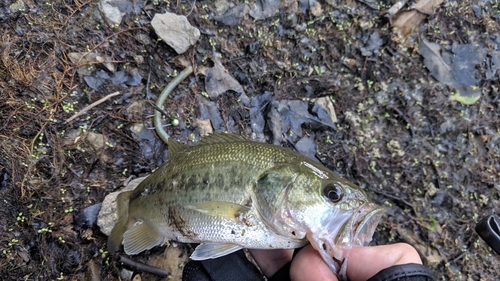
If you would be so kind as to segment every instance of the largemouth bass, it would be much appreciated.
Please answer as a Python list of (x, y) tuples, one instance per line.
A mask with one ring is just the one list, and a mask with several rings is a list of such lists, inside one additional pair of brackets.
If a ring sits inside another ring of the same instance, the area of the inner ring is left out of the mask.
[(190, 257), (195, 260), (211, 259), (226, 255), (243, 248), (256, 249), (291, 249), (300, 247), (310, 242), (337, 275), (353, 244), (362, 245), (369, 242), (383, 212), (381, 207), (371, 202), (360, 188), (332, 171), (292, 150), (268, 144), (252, 142), (238, 136), (223, 134), (214, 134), (202, 139), (198, 145), (188, 146), (169, 139), (168, 160), (134, 190), (118, 195), (118, 205), (119, 219), (108, 238), (108, 248), (111, 253), (116, 252), (123, 241), (125, 254), (134, 255), (171, 240), (186, 243), (201, 243)]

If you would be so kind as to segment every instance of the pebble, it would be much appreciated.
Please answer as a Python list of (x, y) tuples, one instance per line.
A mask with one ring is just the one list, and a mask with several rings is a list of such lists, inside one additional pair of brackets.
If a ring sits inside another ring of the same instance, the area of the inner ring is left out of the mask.
[(189, 23), (186, 17), (167, 12), (164, 14), (156, 14), (153, 18), (151, 24), (156, 33), (159, 37), (179, 54), (186, 52), (189, 48), (197, 42), (200, 36), (200, 31)]
[(127, 12), (122, 12), (119, 7), (117, 7), (116, 3), (125, 1), (127, 0), (101, 0), (99, 3), (99, 8), (102, 13), (106, 18), (108, 21), (114, 25), (119, 25), (121, 22), (123, 17), (126, 13)]

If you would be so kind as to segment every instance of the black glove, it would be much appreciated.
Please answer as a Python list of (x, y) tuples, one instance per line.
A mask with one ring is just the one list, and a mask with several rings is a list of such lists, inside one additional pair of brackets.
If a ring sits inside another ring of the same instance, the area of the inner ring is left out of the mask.
[[(189, 261), (184, 268), (182, 281), (223, 281), (232, 280), (255, 281), (260, 281), (265, 280), (263, 275), (259, 271), (256, 266), (249, 261), (242, 250), (219, 258), (200, 261)], [(367, 281), (435, 281), (430, 271), (424, 265), (409, 263), (411, 264), (397, 265), (388, 268), (381, 271)], [(291, 261), (266, 280), (273, 281), (290, 281), (289, 273), (290, 269)], [(297, 249), (294, 254), (295, 255), (299, 249)]]
[(229, 280), (256, 281), (264, 281), (265, 279), (256, 266), (247, 259), (243, 250), (241, 250), (234, 253), (218, 258), (199, 261), (194, 261), (192, 260), (187, 263), (183, 270), (182, 281), (224, 281)]
[(496, 253), (500, 255), (500, 217), (493, 215), (489, 215), (481, 220), (476, 226), (475, 230), (480, 236)]
[(366, 281), (433, 281), (434, 279), (431, 273), (428, 268), (420, 264), (410, 263), (409, 264), (397, 265), (392, 266), (388, 268), (384, 269), (379, 272), (374, 276)]

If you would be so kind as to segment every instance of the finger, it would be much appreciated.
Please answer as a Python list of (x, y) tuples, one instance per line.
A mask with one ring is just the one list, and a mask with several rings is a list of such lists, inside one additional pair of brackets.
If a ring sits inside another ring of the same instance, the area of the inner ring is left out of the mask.
[(292, 262), (290, 272), (290, 276), (291, 280), (296, 281), (308, 280), (327, 281), (338, 281), (337, 277), (334, 274), (329, 267), (325, 263), (320, 255), (311, 245), (308, 245), (298, 252), (298, 253)]
[(347, 268), (347, 274), (352, 281), (362, 280), (366, 280), (370, 278), (380, 271), (395, 265), (411, 263), (423, 264), (418, 253), (413, 247), (405, 243), (399, 243), (397, 244), (368, 247), (353, 247), (350, 252)]
[(251, 249), (250, 252), (253, 258), (256, 262), (264, 275), (268, 278), (272, 276), (282, 267), (291, 260), (292, 260), (293, 250), (261, 250)]

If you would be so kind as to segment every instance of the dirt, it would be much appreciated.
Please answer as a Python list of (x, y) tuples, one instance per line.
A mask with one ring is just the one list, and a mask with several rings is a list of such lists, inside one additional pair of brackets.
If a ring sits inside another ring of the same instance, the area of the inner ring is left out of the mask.
[[(106, 251), (106, 236), (95, 226), (75, 227), (75, 216), (87, 207), (102, 202), (105, 195), (117, 189), (130, 179), (148, 174), (164, 160), (166, 148), (151, 129), (154, 100), (175, 74), (181, 71), (187, 62), (197, 67), (194, 73), (175, 90), (165, 109), (181, 125), (167, 127), (170, 135), (186, 143), (200, 136), (195, 120), (201, 116), (200, 104), (207, 104), (204, 81), (206, 69), (213, 66), (214, 51), (221, 54), (220, 62), (242, 85), (250, 99), (267, 91), (272, 93), (272, 101), (306, 99), (331, 96), (337, 117), (336, 129), (323, 126), (303, 126), (303, 135), (314, 135), (317, 146), (316, 156), (328, 167), (363, 187), (372, 199), (386, 207), (387, 212), (377, 229), (375, 239), (378, 244), (406, 242), (416, 247), (438, 280), (493, 280), (500, 276), (499, 257), (475, 234), (474, 227), (483, 216), (500, 213), (500, 124), (499, 73), (485, 62), (473, 66), (481, 94), (477, 102), (466, 106), (452, 98), (458, 91), (432, 78), (417, 47), (423, 39), (440, 44), (443, 50), (450, 50), (453, 44), (478, 44), (486, 49), (488, 59), (500, 50), (499, 6), (497, 1), (445, 1), (416, 26), (406, 39), (398, 37), (385, 12), (397, 1), (319, 1), (321, 7), (302, 11), (295, 1), (283, 1), (279, 13), (263, 20), (255, 20), (247, 14), (233, 26), (213, 20), (217, 4), (207, 1), (146, 1), (125, 15), (120, 25), (114, 27), (99, 13), (97, 1), (23, 1), (24, 9), (12, 11), (11, 1), (0, 0), (0, 274), (4, 280), (117, 280), (121, 267)], [(202, 32), (197, 44), (181, 55), (158, 39), (150, 24), (153, 14), (166, 12), (186, 15), (190, 23)], [(249, 110), (232, 91), (215, 98), (224, 130), (252, 137)], [(93, 90), (82, 73), (96, 78), (99, 72), (115, 75), (102, 61), (72, 62), (70, 53), (96, 53), (118, 71), (122, 71), (136, 83), (114, 85), (107, 80)], [(118, 91), (119, 95), (95, 106), (70, 122), (65, 121), (97, 100)], [(165, 250), (164, 246), (132, 258), (145, 263)], [(185, 257), (190, 248), (182, 245), (172, 255)], [(287, 147), (294, 145), (284, 136), (279, 142)], [(270, 143), (271, 133), (267, 124), (264, 133)], [(144, 273), (143, 280), (159, 279)], [(267, 116), (269, 103), (260, 110)]]

